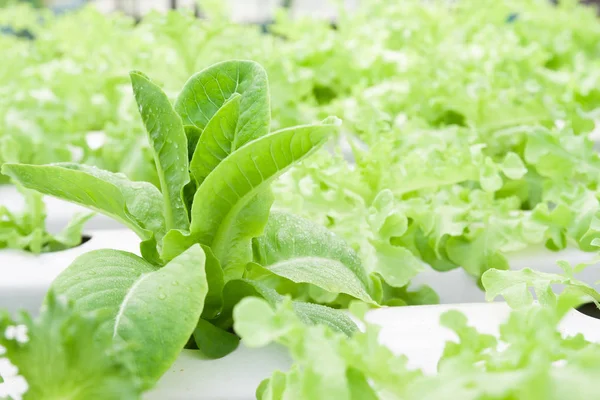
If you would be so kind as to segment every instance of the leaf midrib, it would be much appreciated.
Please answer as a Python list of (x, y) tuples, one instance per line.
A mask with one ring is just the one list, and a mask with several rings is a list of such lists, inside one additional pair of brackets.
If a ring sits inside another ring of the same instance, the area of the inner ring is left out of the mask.
[[(230, 210), (222, 221), (211, 243), (211, 247), (218, 258), (222, 257), (220, 246), (221, 248), (224, 242), (223, 238), (227, 237), (226, 232), (231, 228), (233, 219), (239, 214), (242, 209), (248, 202), (252, 198), (259, 193), (261, 189), (274, 180), (278, 175), (278, 174), (292, 166), (298, 160), (308, 156), (310, 153), (315, 151), (319, 146), (320, 142), (325, 142), (322, 140), (312, 144), (310, 149), (299, 157), (294, 159), (281, 169), (275, 162), (276, 169), (275, 173), (266, 179), (263, 179), (259, 184), (255, 186), (236, 202), (236, 203)], [(259, 171), (262, 178), (262, 171)], [(274, 156), (271, 157), (274, 161)], [(238, 166), (240, 170), (242, 169)]]
[(113, 338), (117, 337), (121, 319), (125, 312), (128, 304), (135, 292), (142, 282), (150, 276), (151, 276), (151, 273), (144, 273), (135, 281), (126, 294), (121, 304), (115, 319), (113, 330)]

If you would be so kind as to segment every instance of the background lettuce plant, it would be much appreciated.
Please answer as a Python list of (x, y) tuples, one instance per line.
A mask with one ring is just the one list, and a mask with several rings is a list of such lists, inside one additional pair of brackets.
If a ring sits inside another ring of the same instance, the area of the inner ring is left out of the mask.
[(46, 210), (40, 193), (16, 186), (24, 196), (26, 211), (12, 211), (7, 207), (0, 204), (0, 249), (20, 249), (35, 253), (59, 251), (80, 245), (83, 239), (82, 232), (84, 224), (92, 217), (93, 213), (77, 213), (66, 227), (60, 232), (56, 234), (49, 233), (46, 229)]

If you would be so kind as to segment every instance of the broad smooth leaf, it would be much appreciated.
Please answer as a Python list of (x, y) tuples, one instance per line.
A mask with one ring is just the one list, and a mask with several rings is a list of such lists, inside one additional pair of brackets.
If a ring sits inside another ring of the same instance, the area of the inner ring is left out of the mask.
[(273, 212), (270, 216), (263, 236), (253, 239), (254, 261), (272, 273), (297, 283), (310, 283), (332, 293), (345, 293), (366, 302), (374, 302), (368, 293), (369, 287), (369, 280), (357, 254), (346, 242), (325, 228), (301, 217), (281, 212)]
[[(225, 245), (217, 259), (224, 271), (226, 280), (241, 278), (245, 264), (252, 260), (252, 238), (259, 236), (263, 233), (273, 201), (273, 196), (269, 187), (252, 198), (231, 223)], [(175, 257), (197, 241), (187, 232), (179, 230), (171, 230), (164, 237), (161, 256), (163, 260), (167, 261)]]
[(80, 205), (107, 215), (129, 227), (143, 240), (150, 240), (155, 234), (158, 241), (165, 233), (165, 224), (162, 213), (162, 197), (157, 188), (151, 184), (144, 182), (134, 182), (127, 179), (123, 174), (113, 173), (88, 166), (69, 163), (59, 163), (46, 165), (4, 164), (2, 171), (26, 187)]
[(205, 300), (205, 305), (203, 310), (202, 317), (206, 319), (211, 319), (217, 316), (221, 312), (223, 305), (223, 292), (224, 284), (223, 271), (219, 262), (208, 246), (201, 245), (206, 257), (205, 266), (208, 288)]
[(239, 213), (231, 224), (228, 232), (228, 236), (220, 254), (226, 280), (236, 279), (242, 277), (244, 266), (252, 260), (252, 239), (263, 234), (264, 230), (274, 198), (271, 190), (268, 188), (259, 193), (253, 198), (248, 203)]
[(154, 152), (154, 157), (164, 201), (164, 213), (167, 230), (172, 229), (187, 229), (189, 225), (189, 220), (183, 197), (183, 189), (189, 181), (187, 139), (181, 119), (160, 87), (150, 81), (148, 77), (139, 72), (130, 72), (132, 86), (141, 116), (147, 131), (150, 144)]
[(205, 256), (200, 245), (195, 245), (163, 267), (158, 269), (139, 257), (127, 252), (112, 250), (98, 250), (87, 253), (76, 259), (53, 283), (52, 288), (57, 295), (62, 295), (73, 302), (76, 310), (82, 312), (91, 311), (104, 313), (106, 320), (103, 324), (101, 334), (111, 335), (115, 340), (122, 340), (130, 346), (136, 363), (135, 368), (147, 387), (151, 386), (172, 364), (196, 327), (202, 311), (208, 287), (205, 271)]
[(238, 347), (240, 339), (234, 334), (225, 330), (224, 330), (201, 318), (193, 334), (194, 339), (198, 349), (204, 357), (211, 359), (216, 359), (221, 358), (231, 353)]
[(203, 131), (215, 114), (235, 93), (239, 93), (242, 97), (240, 101), (238, 131), (234, 148), (240, 147), (245, 144), (268, 133), (270, 125), (270, 104), (268, 82), (266, 73), (262, 66), (252, 61), (240, 61), (236, 60), (218, 63), (192, 76), (185, 85), (178, 97), (174, 107), (181, 117), (186, 125), (193, 125)]
[(235, 93), (214, 115), (208, 123), (198, 141), (190, 163), (190, 171), (199, 186), (218, 164), (235, 150), (235, 146), (236, 130), (240, 112), (241, 95)]
[[(237, 150), (221, 162), (206, 179), (195, 194), (192, 209), (192, 221), (190, 229), (193, 242), (198, 242), (210, 246), (219, 260), (226, 266), (223, 260), (231, 246), (232, 239), (240, 234), (235, 231), (241, 227), (235, 223), (243, 209), (259, 194), (265, 191), (271, 181), (284, 172), (288, 167), (302, 159), (324, 144), (339, 122), (337, 118), (331, 118), (318, 125), (296, 127), (275, 132), (251, 142)], [(269, 215), (264, 215), (265, 224)]]

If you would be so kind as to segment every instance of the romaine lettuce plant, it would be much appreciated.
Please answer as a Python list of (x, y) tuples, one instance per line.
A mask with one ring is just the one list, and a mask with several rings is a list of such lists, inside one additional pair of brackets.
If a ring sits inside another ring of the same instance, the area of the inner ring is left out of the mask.
[[(83, 165), (67, 163), (43, 165), (5, 164), (1, 171), (26, 187), (82, 205), (115, 218), (135, 231), (142, 241), (140, 247), (142, 257), (116, 250), (97, 250), (79, 257), (53, 282), (52, 291), (72, 301), (77, 312), (103, 312), (105, 317), (100, 333), (132, 347), (134, 372), (148, 388), (163, 374), (192, 335), (197, 348), (209, 357), (221, 357), (236, 348), (239, 339), (233, 334), (233, 308), (244, 296), (257, 295), (276, 305), (284, 297), (278, 292), (295, 294), (294, 286), (309, 285), (332, 296), (342, 295), (373, 303), (371, 284), (355, 252), (334, 235), (306, 220), (282, 213), (269, 215), (272, 199), (269, 184), (293, 164), (308, 156), (327, 141), (339, 126), (337, 118), (330, 117), (319, 124), (301, 126), (270, 132), (269, 90), (266, 73), (259, 64), (248, 61), (229, 61), (214, 65), (191, 77), (173, 105), (159, 87), (140, 72), (131, 72), (132, 85), (153, 154), (160, 183), (160, 190), (150, 183), (129, 181), (126, 176)], [(295, 301), (293, 306), (300, 319), (308, 323), (324, 323), (346, 334), (355, 332), (355, 324), (342, 312), (316, 304)]]

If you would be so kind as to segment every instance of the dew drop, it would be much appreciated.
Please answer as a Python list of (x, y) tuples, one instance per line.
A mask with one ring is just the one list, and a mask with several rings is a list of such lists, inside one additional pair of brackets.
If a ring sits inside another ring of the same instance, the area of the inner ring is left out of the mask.
[(159, 299), (162, 300), (166, 299), (166, 295), (164, 293), (160, 293), (158, 296)]
[(172, 284), (174, 286), (178, 286), (179, 284), (179, 282), (177, 281), (173, 281)]

